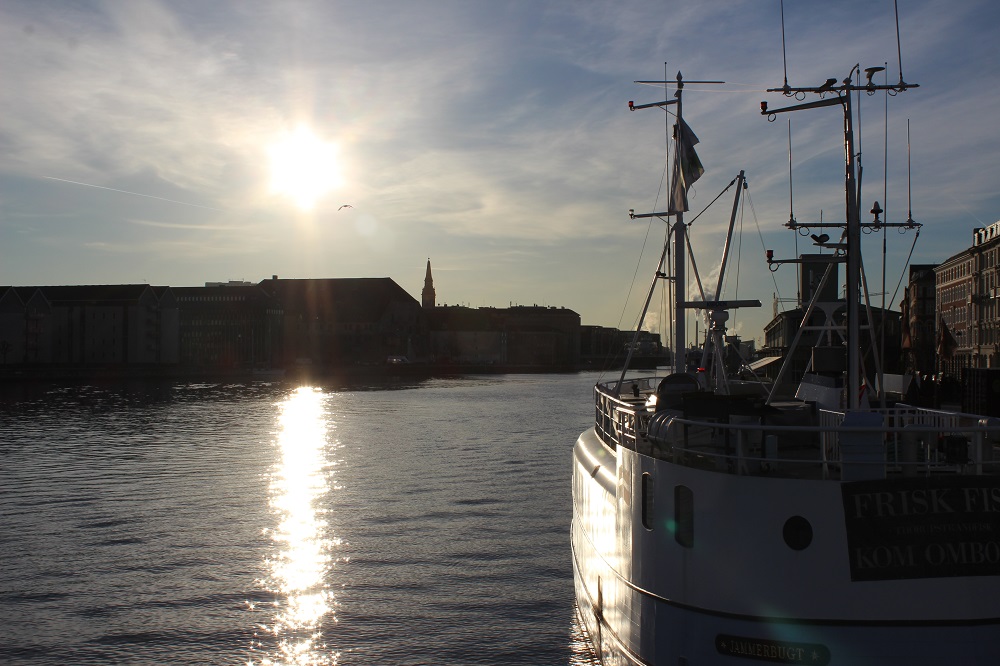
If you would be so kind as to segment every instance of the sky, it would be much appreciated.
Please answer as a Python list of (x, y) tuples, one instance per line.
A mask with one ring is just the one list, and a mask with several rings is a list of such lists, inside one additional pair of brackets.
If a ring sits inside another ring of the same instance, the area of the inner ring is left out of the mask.
[[(635, 80), (721, 80), (725, 85), (687, 84), (682, 107), (706, 171), (689, 193), (692, 248), (703, 283), (713, 290), (733, 203), (733, 189), (701, 213), (743, 169), (749, 193), (738, 213), (724, 297), (761, 300), (762, 308), (734, 311), (729, 331), (760, 341), (764, 325), (796, 295), (794, 266), (768, 271), (764, 249), (783, 259), (814, 250), (809, 239), (783, 227), (791, 214), (801, 223), (844, 219), (842, 114), (835, 107), (783, 114), (770, 123), (758, 112), (763, 99), (774, 109), (791, 102), (766, 88), (812, 85), (846, 77), (853, 67), (887, 66), (884, 80), (920, 84), (903, 94), (862, 97), (859, 128), (864, 211), (878, 199), (888, 221), (917, 220), (921, 235), (887, 232), (885, 263), (880, 233), (865, 237), (865, 270), (874, 304), (898, 308), (905, 261), (936, 264), (970, 246), (973, 229), (1000, 221), (1000, 4), (992, 0), (899, 0), (899, 48), (892, 0), (789, 0), (784, 7), (784, 57), (780, 0), (631, 1), (537, 0), (284, 1), (0, 0), (0, 285), (148, 283), (175, 286), (282, 278), (390, 277), (418, 300), (429, 258), (439, 305), (566, 307), (579, 313), (584, 324), (633, 328), (660, 255), (666, 226), (662, 220), (630, 220), (627, 211), (664, 211), (667, 116), (660, 108), (629, 112), (627, 102), (652, 103), (674, 93)], [(667, 330), (666, 315), (652, 314), (646, 328)]]

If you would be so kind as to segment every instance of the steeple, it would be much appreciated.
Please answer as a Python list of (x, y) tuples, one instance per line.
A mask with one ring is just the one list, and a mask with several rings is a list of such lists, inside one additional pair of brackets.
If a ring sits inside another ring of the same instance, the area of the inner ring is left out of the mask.
[(435, 308), (435, 290), (433, 286), (433, 281), (430, 260), (428, 257), (424, 285), (421, 295), (422, 308)]

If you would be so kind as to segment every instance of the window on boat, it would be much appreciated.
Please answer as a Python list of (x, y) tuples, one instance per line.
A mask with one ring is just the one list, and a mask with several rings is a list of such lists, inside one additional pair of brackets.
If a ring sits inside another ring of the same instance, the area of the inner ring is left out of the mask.
[(654, 505), (654, 481), (649, 473), (643, 473), (641, 479), (642, 502), (641, 507), (641, 521), (644, 528), (648, 530), (653, 530), (653, 524), (652, 520)]
[(674, 497), (675, 540), (684, 547), (689, 548), (693, 547), (693, 492), (687, 486), (675, 486)]

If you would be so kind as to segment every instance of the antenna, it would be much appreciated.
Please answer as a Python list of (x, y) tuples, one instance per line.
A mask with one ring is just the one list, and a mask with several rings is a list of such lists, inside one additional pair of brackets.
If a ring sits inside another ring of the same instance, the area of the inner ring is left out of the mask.
[[(766, 101), (761, 101), (761, 114), (772, 122), (778, 113), (818, 108), (835, 105), (840, 107), (844, 117), (845, 187), (847, 217), (842, 238), (846, 241), (843, 254), (838, 256), (838, 262), (846, 263), (847, 323), (847, 371), (848, 405), (849, 409), (858, 409), (860, 402), (861, 373), (860, 316), (859, 303), (855, 296), (860, 294), (863, 280), (860, 253), (862, 228), (874, 228), (878, 225), (887, 224), (902, 227), (908, 225), (900, 223), (886, 223), (879, 220), (877, 214), (874, 222), (862, 224), (860, 220), (860, 191), (861, 173), (859, 155), (855, 154), (853, 93), (863, 90), (870, 93), (880, 90), (902, 92), (918, 85), (901, 83), (895, 87), (870, 83), (862, 86), (860, 79), (860, 65), (856, 64), (838, 86), (836, 78), (832, 78), (818, 86), (767, 89), (768, 92), (817, 93), (821, 99), (777, 109), (769, 109)], [(768, 267), (783, 263), (793, 263), (797, 260), (774, 262), (773, 253), (768, 253)], [(856, 72), (859, 80), (854, 83)]]
[(793, 208), (793, 186), (792, 163), (792, 147), (790, 125), (791, 125), (789, 117), (788, 124), (788, 149), (789, 183), (790, 214), (787, 226), (794, 229), (795, 223)]
[(904, 83), (903, 72), (901, 62), (901, 54), (898, 7), (898, 0), (894, 0), (895, 20), (896, 25), (897, 47), (897, 53), (899, 68), (899, 87), (905, 89), (906, 84)]
[(908, 215), (906, 223), (911, 225), (916, 224), (912, 218), (911, 195), (911, 168), (910, 145), (910, 122), (907, 118), (907, 188), (908, 210)]
[[(783, 0), (781, 0), (780, 5), (781, 20), (782, 42), (783, 69), (784, 71), (784, 82), (783, 89), (786, 95), (788, 94), (789, 88), (787, 73), (787, 61), (785, 45), (785, 28), (784, 21)], [(898, 25), (897, 27), (897, 34), (898, 32)]]
[[(793, 230), (795, 246), (795, 257), (799, 257), (798, 242), (798, 233), (793, 211), (793, 187), (792, 164), (792, 148), (790, 128), (790, 117), (788, 120), (788, 141), (789, 193), (790, 207), (789, 220), (786, 226)], [(801, 302), (801, 279), (797, 281), (797, 302)]]

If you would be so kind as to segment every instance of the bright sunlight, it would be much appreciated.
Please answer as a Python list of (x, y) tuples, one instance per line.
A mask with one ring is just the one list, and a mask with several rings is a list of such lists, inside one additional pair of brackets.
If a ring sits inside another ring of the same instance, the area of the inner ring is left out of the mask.
[(321, 198), (340, 183), (340, 174), (337, 161), (337, 146), (318, 137), (306, 127), (299, 127), (296, 131), (273, 145), (270, 150), (272, 173), (272, 192), (290, 197), (301, 210), (306, 211), (312, 210)]

